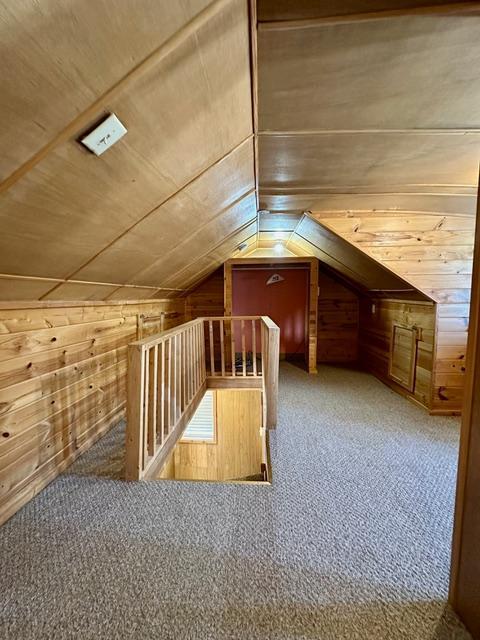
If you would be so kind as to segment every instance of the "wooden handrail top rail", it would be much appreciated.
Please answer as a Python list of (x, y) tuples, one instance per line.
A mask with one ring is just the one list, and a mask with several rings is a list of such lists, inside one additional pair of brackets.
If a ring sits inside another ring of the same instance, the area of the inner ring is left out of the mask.
[(261, 316), (260, 318), (264, 324), (265, 324), (268, 329), (276, 331), (280, 331), (280, 329), (278, 325), (268, 316)]
[(148, 337), (133, 342), (128, 345), (131, 347), (136, 347), (153, 346), (160, 343), (167, 338), (169, 338), (184, 332), (184, 330), (188, 328), (196, 325), (202, 322), (204, 320), (202, 318), (198, 318), (182, 324), (170, 329), (168, 329)]
[(206, 321), (219, 321), (232, 320), (236, 321), (245, 320), (261, 320), (263, 316), (255, 315), (247, 315), (243, 316), (213, 316), (211, 317), (207, 316), (200, 319)]
[(141, 348), (145, 346), (154, 346), (165, 340), (181, 333), (186, 329), (206, 321), (223, 321), (260, 320), (270, 329), (279, 330), (279, 327), (267, 316), (218, 316), (210, 317), (206, 316), (204, 317), (200, 317), (154, 335), (133, 342), (128, 346)]

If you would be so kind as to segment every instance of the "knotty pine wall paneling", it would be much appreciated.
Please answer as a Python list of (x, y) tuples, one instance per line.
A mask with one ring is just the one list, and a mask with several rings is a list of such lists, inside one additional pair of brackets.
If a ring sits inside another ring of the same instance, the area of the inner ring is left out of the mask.
[(215, 390), (215, 403), (216, 439), (213, 443), (185, 441), (179, 441), (158, 477), (160, 479), (194, 480), (215, 481), (228, 481), (241, 480), (247, 477), (260, 474), (262, 461), (262, 439), (260, 435), (260, 429), (262, 425), (262, 402), (260, 390), (246, 390)]
[[(362, 296), (360, 303), (360, 329), (359, 338), (360, 362), (365, 369), (373, 374), (398, 392), (418, 402), (426, 408), (431, 409), (431, 394), (433, 375), (433, 360), (436, 313), (434, 304), (426, 302), (405, 301)], [(411, 394), (388, 377), (392, 328), (394, 323), (409, 327), (416, 326), (420, 335), (417, 344), (417, 356), (414, 388)]]
[(460, 413), (463, 401), (466, 369), (467, 365), (467, 344), (469, 321), (470, 303), (447, 304), (437, 304), (436, 337), (432, 394), (432, 413)]
[(224, 316), (224, 277), (223, 266), (218, 269), (210, 276), (196, 287), (190, 291), (185, 300), (185, 312), (187, 320), (192, 320), (199, 317)]
[[(391, 273), (400, 277), (422, 295), (431, 299), (436, 305), (436, 320), (433, 377), (433, 385), (429, 404), (432, 412), (442, 414), (460, 413), (462, 407), (471, 289), (475, 220), (474, 216), (432, 214), (426, 215), (377, 212), (355, 215), (338, 213), (312, 214), (321, 226), (336, 234), (339, 240), (347, 241), (351, 246), (361, 251)], [(398, 291), (394, 297), (401, 299), (404, 295)]]
[(127, 344), (137, 339), (137, 321), (140, 314), (150, 316), (170, 311), (165, 328), (183, 322), (185, 299), (174, 299), (136, 302), (44, 303), (1, 303), (0, 308), (0, 524), (11, 516), (124, 416), (125, 406), (126, 363)]
[(359, 296), (353, 291), (319, 268), (318, 322), (317, 347), (317, 362), (332, 363), (339, 363), (356, 362), (358, 357), (359, 323)]

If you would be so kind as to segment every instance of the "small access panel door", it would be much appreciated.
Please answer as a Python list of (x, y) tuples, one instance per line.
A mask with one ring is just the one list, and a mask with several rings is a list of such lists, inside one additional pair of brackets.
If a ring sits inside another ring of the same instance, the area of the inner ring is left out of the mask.
[(415, 384), (415, 375), (417, 355), (417, 328), (403, 326), (395, 323), (392, 328), (391, 342), (389, 364), (389, 377), (408, 391), (413, 392)]

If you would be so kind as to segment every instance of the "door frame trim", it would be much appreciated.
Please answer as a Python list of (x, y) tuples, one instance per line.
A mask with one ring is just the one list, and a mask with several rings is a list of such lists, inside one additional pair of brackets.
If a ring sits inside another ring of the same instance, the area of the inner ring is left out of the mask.
[(480, 638), (480, 608), (478, 608), (478, 595), (480, 591), (480, 548), (477, 542), (480, 538), (480, 520), (475, 515), (480, 499), (480, 476), (478, 458), (480, 454), (480, 264), (480, 197), (477, 201), (477, 210), (469, 325), (466, 358), (466, 375), (459, 452), (453, 535), (449, 593), (449, 601), (475, 638)]

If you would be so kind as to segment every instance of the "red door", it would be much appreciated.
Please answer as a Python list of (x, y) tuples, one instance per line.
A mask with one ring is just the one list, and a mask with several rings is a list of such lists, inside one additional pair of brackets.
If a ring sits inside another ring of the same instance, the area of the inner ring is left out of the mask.
[(307, 269), (269, 268), (265, 269), (232, 269), (232, 315), (268, 315), (280, 328), (280, 352), (286, 356), (304, 355), (306, 351), (306, 336), (309, 274)]

